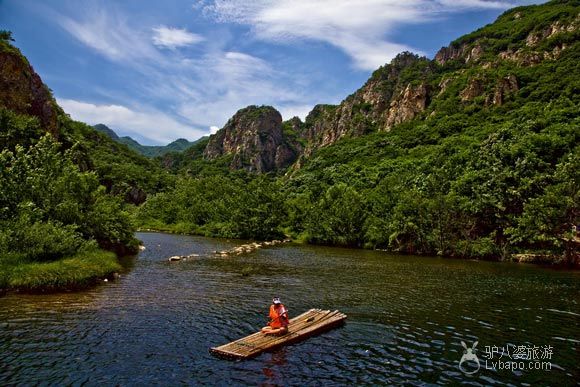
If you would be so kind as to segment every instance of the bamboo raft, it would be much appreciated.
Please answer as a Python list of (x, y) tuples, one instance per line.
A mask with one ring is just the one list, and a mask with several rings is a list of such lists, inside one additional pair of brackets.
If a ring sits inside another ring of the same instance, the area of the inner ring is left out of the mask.
[(248, 336), (218, 347), (211, 348), (209, 353), (222, 357), (234, 359), (247, 359), (259, 355), (260, 353), (303, 340), (313, 335), (333, 328), (343, 324), (347, 316), (336, 310), (335, 311), (315, 309), (311, 309), (306, 312), (290, 320), (287, 333), (279, 336), (272, 335), (268, 335), (258, 332)]

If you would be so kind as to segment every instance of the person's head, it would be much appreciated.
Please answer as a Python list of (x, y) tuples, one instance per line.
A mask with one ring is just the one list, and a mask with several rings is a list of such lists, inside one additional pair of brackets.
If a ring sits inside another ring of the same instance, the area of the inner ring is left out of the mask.
[(274, 297), (272, 301), (274, 305), (280, 305), (281, 303), (281, 301), (279, 297)]

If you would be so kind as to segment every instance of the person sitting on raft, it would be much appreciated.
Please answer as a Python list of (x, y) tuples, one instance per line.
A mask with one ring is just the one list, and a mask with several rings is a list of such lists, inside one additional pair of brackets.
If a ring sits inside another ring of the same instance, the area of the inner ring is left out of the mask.
[(266, 327), (262, 328), (261, 332), (268, 335), (284, 334), (288, 332), (288, 325), (289, 323), (288, 312), (284, 305), (281, 302), (279, 297), (274, 297), (272, 303), (273, 303), (270, 307), (269, 316), (271, 320)]

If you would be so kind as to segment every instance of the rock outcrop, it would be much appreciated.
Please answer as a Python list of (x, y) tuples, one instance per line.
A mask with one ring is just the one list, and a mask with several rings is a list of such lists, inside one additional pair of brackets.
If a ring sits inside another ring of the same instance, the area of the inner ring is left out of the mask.
[(458, 60), (466, 64), (478, 62), (485, 52), (484, 48), (480, 42), (477, 41), (472, 44), (464, 44), (457, 46), (442, 47), (435, 55), (434, 60), (436, 62), (440, 65), (444, 65), (448, 62), (454, 60)]
[(57, 138), (59, 134), (58, 125), (58, 116), (59, 108), (52, 96), (50, 91), (42, 81), (39, 75), (35, 72), (33, 68), (17, 49), (6, 44), (1, 43), (7, 47), (0, 47), (0, 106), (21, 114), (26, 114), (38, 117), (40, 121), (42, 128), (49, 132)]
[[(517, 92), (519, 89), (518, 81), (515, 75), (508, 75), (508, 76), (499, 80), (495, 88), (491, 102), (492, 105), (499, 106), (503, 105), (505, 101), (507, 96), (512, 93)], [(486, 105), (490, 105), (490, 101), (486, 99)]]
[(525, 47), (521, 47), (517, 49), (508, 49), (498, 54), (499, 59), (504, 60), (512, 61), (523, 67), (536, 65), (540, 63), (544, 60), (556, 60), (561, 56), (562, 52), (568, 48), (568, 44), (564, 43), (553, 44), (551, 48), (542, 50), (538, 50), (541, 43), (558, 35), (568, 33), (568, 34), (575, 33), (580, 27), (580, 13), (571, 23), (564, 23), (560, 21), (553, 22), (549, 26), (538, 31), (533, 31), (529, 33), (525, 39)]
[(461, 101), (465, 102), (468, 101), (472, 101), (476, 98), (484, 94), (485, 88), (485, 83), (483, 79), (477, 77), (469, 79), (467, 86), (460, 92)]
[(552, 37), (558, 34), (567, 32), (570, 33), (574, 32), (579, 29), (580, 23), (580, 14), (578, 14), (575, 20), (568, 24), (565, 24), (560, 21), (556, 21), (550, 24), (548, 27), (538, 31), (531, 32), (526, 38), (526, 46), (530, 47), (534, 47), (544, 40)]
[(427, 105), (428, 89), (424, 83), (414, 86), (410, 84), (395, 98), (391, 101), (389, 110), (387, 112), (385, 129), (389, 130), (394, 126), (413, 119), (422, 112), (424, 111)]
[(452, 60), (456, 60), (464, 57), (466, 47), (467, 46), (463, 45), (456, 47), (452, 45), (447, 47), (442, 47), (435, 55), (434, 59), (439, 65), (443, 65)]
[(444, 93), (452, 82), (453, 82), (454, 78), (455, 77), (446, 77), (448, 78), (444, 78), (438, 83), (439, 91), (438, 95), (440, 95)]
[[(483, 77), (476, 77), (470, 78), (467, 85), (460, 93), (461, 101), (464, 102), (469, 102), (475, 100), (476, 97), (484, 96), (484, 106), (500, 106), (504, 104), (507, 97), (519, 90), (519, 86), (517, 76), (511, 74), (496, 81), (494, 86), (492, 86), (494, 81), (486, 79)], [(493, 87), (493, 91), (489, 90)]]
[(267, 172), (287, 167), (297, 158), (298, 154), (296, 147), (291, 140), (284, 135), (282, 128), (282, 118), (279, 112), (270, 106), (250, 106), (240, 110), (215, 134), (211, 136), (204, 152), (204, 158), (211, 160), (227, 155), (233, 156), (230, 165), (231, 169), (245, 169), (252, 172)]
[[(222, 131), (212, 138), (205, 153), (205, 158), (212, 159), (227, 154), (233, 154), (231, 168), (243, 168), (259, 172), (282, 168), (294, 162), (293, 170), (299, 169), (304, 161), (318, 149), (335, 143), (345, 137), (356, 137), (378, 131), (387, 131), (405, 122), (435, 117), (439, 114), (452, 114), (452, 107), (471, 109), (478, 105), (489, 108), (503, 105), (528, 82), (515, 70), (507, 77), (504, 68), (511, 72), (512, 65), (505, 66), (507, 61), (516, 62), (519, 67), (536, 65), (548, 60), (557, 60), (575, 45), (580, 19), (575, 10), (567, 4), (554, 3), (506, 12), (494, 23), (473, 32), (440, 49), (432, 61), (407, 52), (399, 54), (389, 63), (377, 69), (362, 87), (337, 105), (319, 104), (314, 107), (303, 123), (297, 118), (283, 123), (283, 131), (279, 130), (281, 118), (263, 117), (253, 121), (234, 116)], [(560, 20), (543, 20), (544, 9), (559, 7)], [(285, 131), (293, 133), (292, 137), (284, 136)], [(256, 133), (271, 133), (262, 137)], [(457, 99), (464, 103), (456, 106)]]
[(302, 135), (308, 142), (305, 152), (306, 157), (315, 149), (332, 144), (346, 136), (360, 136), (372, 131), (389, 129), (395, 125), (416, 118), (425, 108), (428, 101), (428, 89), (425, 83), (413, 86), (401, 79), (401, 74), (410, 67), (416, 67), (425, 77), (432, 72), (431, 61), (411, 53), (405, 52), (394, 58), (390, 63), (376, 70), (363, 87), (347, 98), (338, 105), (316, 105), (306, 118)]

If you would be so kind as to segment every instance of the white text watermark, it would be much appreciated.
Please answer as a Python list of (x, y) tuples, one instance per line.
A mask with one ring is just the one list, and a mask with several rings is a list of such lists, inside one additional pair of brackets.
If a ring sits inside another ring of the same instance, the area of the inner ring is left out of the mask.
[(520, 345), (508, 344), (504, 346), (484, 346), (484, 355), (478, 356), (479, 349), (477, 349), (478, 342), (476, 340), (470, 348), (465, 342), (461, 341), (464, 351), (459, 363), (459, 368), (464, 374), (469, 375), (475, 374), (482, 368), (490, 370), (509, 370), (514, 371), (537, 370), (552, 370), (552, 365), (553, 347), (549, 345), (540, 346), (534, 345)]

